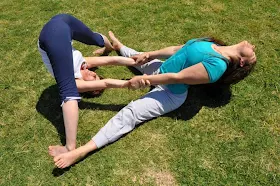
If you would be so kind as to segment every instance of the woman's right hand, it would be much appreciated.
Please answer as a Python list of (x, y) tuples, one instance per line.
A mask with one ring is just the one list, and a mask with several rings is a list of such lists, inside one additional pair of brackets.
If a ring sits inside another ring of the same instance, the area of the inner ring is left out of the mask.
[(147, 52), (144, 53), (132, 56), (131, 58), (134, 59), (137, 65), (142, 65), (152, 60), (150, 57), (149, 53)]
[(147, 80), (143, 77), (148, 76), (145, 74), (141, 76), (136, 76), (131, 79), (125, 83), (124, 84), (122, 87), (124, 88), (126, 87), (130, 89), (134, 90), (142, 88), (145, 88), (151, 85), (149, 80)]

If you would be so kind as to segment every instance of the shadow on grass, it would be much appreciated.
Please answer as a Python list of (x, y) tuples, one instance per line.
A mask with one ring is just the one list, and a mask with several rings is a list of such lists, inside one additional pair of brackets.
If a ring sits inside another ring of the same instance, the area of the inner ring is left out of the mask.
[(58, 177), (63, 175), (64, 173), (69, 171), (70, 170), (72, 166), (66, 168), (65, 169), (55, 168), (54, 168), (52, 172), (52, 173), (54, 177)]
[[(65, 139), (65, 130), (64, 126), (62, 110), (60, 106), (60, 103), (58, 87), (56, 85), (52, 85), (43, 91), (36, 105), (36, 110), (52, 123), (52, 124), (56, 129), (60, 136), (61, 142), (64, 146), (66, 142)], [(105, 110), (118, 111), (122, 109), (122, 108), (127, 105), (122, 104), (118, 105), (112, 104), (102, 104), (80, 101), (79, 104), (79, 109), (90, 109)]]
[[(231, 97), (231, 92), (229, 86), (220, 87), (213, 85), (201, 85), (197, 86), (193, 86), (189, 88), (188, 96), (184, 104), (179, 108), (174, 111), (163, 116), (164, 117), (169, 117), (178, 119), (183, 120), (188, 120), (195, 116), (203, 106), (212, 108), (219, 107), (226, 105), (230, 101)], [(62, 111), (60, 106), (60, 102), (58, 89), (56, 85), (52, 85), (43, 91), (36, 106), (37, 111), (50, 121), (57, 131), (60, 136), (61, 143), (65, 146), (65, 130), (64, 128)], [(103, 110), (118, 111), (122, 109), (126, 105), (104, 104), (100, 104), (81, 101), (79, 104), (79, 109), (92, 109)], [(69, 170), (73, 166), (78, 163), (82, 161), (87, 157), (101, 149), (90, 153), (84, 158), (73, 165), (69, 168), (65, 169), (61, 169), (55, 168), (52, 173), (55, 177), (60, 176)], [(140, 125), (145, 123), (145, 122)]]
[(187, 98), (184, 104), (180, 107), (174, 111), (171, 112), (165, 115), (165, 116), (178, 119), (184, 120), (188, 120), (195, 116), (200, 110), (203, 106), (214, 108), (223, 106), (230, 102), (231, 97), (231, 93), (230, 86), (205, 85), (196, 85), (198, 86), (193, 86), (189, 88), (189, 90)]

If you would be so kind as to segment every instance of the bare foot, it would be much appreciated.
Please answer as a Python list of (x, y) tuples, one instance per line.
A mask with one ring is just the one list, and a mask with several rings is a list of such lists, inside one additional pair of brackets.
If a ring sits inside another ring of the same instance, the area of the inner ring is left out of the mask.
[(61, 154), (57, 156), (55, 156), (53, 160), (54, 160), (56, 166), (61, 169), (68, 167), (76, 162), (82, 158), (82, 157), (79, 153), (78, 154), (76, 150), (68, 152), (67, 153)]
[(107, 50), (106, 47), (105, 47), (98, 49), (94, 51), (93, 52), (94, 55), (104, 56), (108, 56), (112, 50)]
[(123, 44), (117, 39), (112, 31), (108, 31), (110, 32), (108, 33), (110, 38), (112, 41), (112, 45), (115, 51), (119, 51), (122, 46), (123, 48)]
[(97, 147), (94, 141), (92, 140), (91, 139), (88, 143), (74, 150), (70, 151), (66, 153), (60, 154), (54, 157), (54, 162), (57, 167), (62, 169), (67, 167), (73, 164), (84, 157), (85, 157), (86, 154), (97, 149)]
[(54, 157), (61, 154), (68, 152), (68, 148), (67, 150), (66, 146), (61, 146), (58, 145), (54, 146), (49, 146), (48, 150), (49, 148), (49, 155), (53, 157)]

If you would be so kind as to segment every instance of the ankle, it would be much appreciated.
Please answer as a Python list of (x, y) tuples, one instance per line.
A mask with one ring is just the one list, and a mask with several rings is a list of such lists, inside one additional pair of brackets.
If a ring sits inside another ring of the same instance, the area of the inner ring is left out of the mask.
[(114, 45), (113, 46), (114, 50), (119, 52), (120, 50), (124, 45), (120, 44), (116, 44)]
[(70, 146), (71, 145), (65, 145), (65, 147), (69, 152), (75, 149), (76, 147), (74, 145)]

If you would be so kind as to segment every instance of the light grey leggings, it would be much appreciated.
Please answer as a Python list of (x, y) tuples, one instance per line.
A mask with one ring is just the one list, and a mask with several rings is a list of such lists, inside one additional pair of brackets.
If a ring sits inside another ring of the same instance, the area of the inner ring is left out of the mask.
[[(187, 96), (187, 92), (180, 94), (174, 94), (169, 91), (165, 86), (158, 85), (151, 91), (139, 99), (131, 102), (113, 117), (107, 123), (92, 139), (94, 141), (98, 148), (113, 142), (120, 138), (122, 135), (127, 133), (133, 130), (135, 126), (143, 122), (162, 115), (172, 111), (176, 109), (183, 104)], [(160, 60), (155, 59), (155, 60), (140, 66), (135, 66), (141, 73), (149, 75), (159, 73), (159, 68), (162, 63)], [(121, 48), (120, 52), (122, 56), (128, 57), (141, 53), (125, 46)]]

